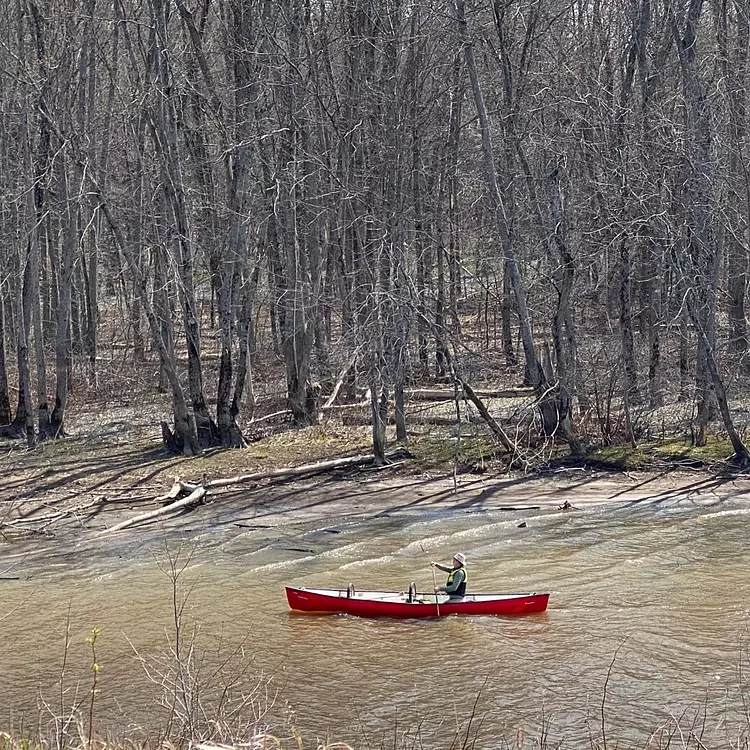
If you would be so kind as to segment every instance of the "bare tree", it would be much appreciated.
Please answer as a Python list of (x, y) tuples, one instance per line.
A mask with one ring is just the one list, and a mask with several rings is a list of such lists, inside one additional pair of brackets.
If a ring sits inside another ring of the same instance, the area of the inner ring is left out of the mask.
[(496, 225), (506, 259), (507, 269), (515, 296), (522, 342), (531, 384), (538, 396), (544, 434), (553, 435), (560, 427), (574, 454), (580, 452), (581, 446), (575, 434), (571, 419), (569, 396), (550, 383), (535, 350), (534, 339), (524, 283), (518, 266), (511, 227), (512, 196), (503, 195), (498, 180), (488, 115), (485, 104), (473, 49), (467, 26), (464, 0), (456, 0), (457, 20), (480, 125), (485, 172)]

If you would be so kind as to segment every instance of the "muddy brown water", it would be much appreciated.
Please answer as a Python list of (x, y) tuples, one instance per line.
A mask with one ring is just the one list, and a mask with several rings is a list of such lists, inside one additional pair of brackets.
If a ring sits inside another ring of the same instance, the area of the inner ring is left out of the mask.
[[(167, 528), (151, 527), (103, 538), (94, 522), (87, 530), (60, 530), (53, 547), (31, 542), (0, 547), (0, 700), (0, 727), (47, 723), (79, 700), (88, 706), (94, 656), (86, 639), (98, 627), (95, 661), (101, 665), (95, 707), (96, 728), (116, 733), (160, 725), (160, 683), (169, 673), (167, 652), (174, 629), (168, 554), (180, 555), (185, 643), (195, 634), (201, 681), (208, 697), (214, 665), (246, 670), (247, 683), (264, 685), (258, 706), (270, 705), (265, 719), (275, 727), (297, 725), (309, 747), (327, 738), (373, 747), (393, 747), (403, 733), (429, 747), (447, 747), (455, 729), (468, 730), (477, 748), (497, 747), (501, 736), (515, 741), (518, 731), (574, 747), (602, 734), (602, 713), (607, 740), (624, 746), (644, 746), (652, 732), (676, 719), (700, 731), (708, 747), (727, 747), (747, 730), (744, 701), (750, 597), (749, 502), (742, 486), (731, 491), (630, 493), (624, 488), (593, 487), (578, 505), (575, 493), (473, 493), (458, 498), (413, 487), (400, 492), (344, 485), (297, 484), (250, 504), (239, 501), (187, 514)], [(458, 549), (468, 556), (471, 589), (477, 592), (551, 591), (550, 606), (545, 614), (516, 618), (448, 618), (431, 621), (370, 620), (344, 616), (308, 616), (288, 612), (284, 584), (405, 590), (412, 580), (424, 591), (433, 586), (428, 558), (447, 560)], [(561, 497), (577, 504), (577, 511), (558, 511)]]

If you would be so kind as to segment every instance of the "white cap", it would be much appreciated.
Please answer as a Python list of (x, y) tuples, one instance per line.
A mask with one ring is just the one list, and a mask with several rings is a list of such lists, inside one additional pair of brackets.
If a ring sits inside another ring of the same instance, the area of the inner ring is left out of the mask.
[(458, 561), (462, 566), (466, 564), (466, 557), (463, 553), (459, 552), (458, 552), (454, 554), (453, 559)]

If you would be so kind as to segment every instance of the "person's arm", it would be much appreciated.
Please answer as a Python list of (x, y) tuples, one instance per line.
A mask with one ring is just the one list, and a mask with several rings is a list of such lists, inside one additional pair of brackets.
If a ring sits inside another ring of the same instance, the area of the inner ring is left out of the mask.
[(453, 568), (436, 562), (432, 563), (436, 568), (444, 572), (449, 573), (451, 572)]
[(464, 581), (466, 576), (465, 571), (461, 568), (455, 572), (452, 582), (445, 586), (439, 588), (446, 593), (450, 594), (455, 592)]

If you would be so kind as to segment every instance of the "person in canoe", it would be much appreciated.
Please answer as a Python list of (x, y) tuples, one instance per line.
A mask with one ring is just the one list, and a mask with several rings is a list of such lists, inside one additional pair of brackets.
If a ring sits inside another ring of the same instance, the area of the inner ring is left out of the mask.
[(432, 561), (430, 564), (440, 570), (449, 574), (445, 586), (435, 586), (435, 593), (447, 593), (451, 599), (460, 599), (465, 596), (468, 579), (466, 568), (466, 558), (463, 553), (457, 552), (453, 557), (452, 562), (452, 566), (448, 566)]

